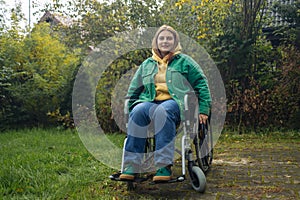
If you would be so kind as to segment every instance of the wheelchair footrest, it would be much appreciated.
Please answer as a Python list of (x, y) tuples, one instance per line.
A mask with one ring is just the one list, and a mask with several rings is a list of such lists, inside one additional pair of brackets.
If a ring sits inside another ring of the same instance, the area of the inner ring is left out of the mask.
[(151, 184), (152, 185), (157, 184), (172, 183), (179, 182), (183, 182), (185, 180), (185, 176), (179, 176), (179, 177), (172, 179), (168, 181), (151, 181), (150, 185)]
[(119, 173), (113, 174), (109, 176), (110, 179), (116, 181), (131, 182), (138, 182), (136, 183), (147, 181), (149, 178), (149, 176), (145, 177), (140, 177), (138, 176), (136, 177), (132, 180), (124, 180), (119, 178), (121, 174), (120, 171)]

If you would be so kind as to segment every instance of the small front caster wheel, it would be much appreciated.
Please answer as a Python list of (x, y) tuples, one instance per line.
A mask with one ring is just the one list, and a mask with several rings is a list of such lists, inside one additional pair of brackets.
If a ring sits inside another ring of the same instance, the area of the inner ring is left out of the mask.
[(192, 169), (193, 170), (189, 173), (193, 173), (190, 175), (193, 189), (197, 191), (198, 192), (204, 193), (203, 192), (205, 191), (206, 187), (206, 179), (205, 175), (201, 169), (197, 166), (193, 166)]

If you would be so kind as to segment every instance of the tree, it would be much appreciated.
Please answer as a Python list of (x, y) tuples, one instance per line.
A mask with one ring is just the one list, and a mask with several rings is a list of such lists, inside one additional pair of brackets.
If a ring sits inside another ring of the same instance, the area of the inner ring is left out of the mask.
[(11, 10), (11, 25), (9, 30), (7, 25), (1, 26), (4, 28), (1, 33), (0, 40), (0, 75), (1, 79), (0, 100), (1, 104), (0, 108), (0, 130), (8, 125), (20, 120), (23, 116), (23, 108), (19, 106), (10, 89), (17, 76), (21, 77), (20, 81), (23, 81), (25, 78), (27, 76), (19, 71), (22, 67), (22, 63), (24, 59), (24, 52), (22, 51), (23, 45), (22, 40), (24, 39), (24, 35), (23, 35), (19, 25), (21, 18), (16, 10), (20, 11), (20, 6), (17, 6), (17, 8)]
[[(279, 91), (274, 89), (275, 81), (280, 73), (278, 70), (278, 65), (281, 61), (280, 51), (273, 48), (271, 44), (262, 33), (262, 25), (265, 18), (263, 10), (265, 9), (265, 1), (261, 0), (229, 1), (212, 1), (208, 0), (196, 1), (183, 0), (175, 3), (175, 6), (169, 9), (174, 12), (167, 12), (171, 15), (170, 22), (177, 18), (179, 19), (173, 24), (195, 39), (206, 48), (215, 61), (222, 75), (225, 84), (228, 101), (228, 114), (227, 122), (232, 126), (255, 128), (269, 125), (280, 120), (277, 116), (280, 112), (273, 106), (286, 100), (286, 98), (281, 98), (279, 94), (272, 91)], [(290, 104), (295, 108), (293, 99)]]
[[(71, 21), (68, 26), (63, 27), (63, 33), (64, 37), (62, 42), (66, 42), (67, 46), (86, 49), (90, 46), (97, 46), (102, 41), (113, 36), (118, 33), (142, 27), (157, 26), (160, 22), (160, 13), (159, 6), (155, 0), (147, 0), (141, 1), (127, 0), (103, 1), (101, 4), (99, 1), (91, 0), (83, 0), (77, 1), (67, 0), (69, 1), (57, 0), (54, 4), (45, 6), (45, 8), (40, 10), (39, 12), (49, 11), (54, 13), (58, 13)], [(86, 52), (82, 51), (84, 55)]]
[(5, 76), (5, 86), (3, 89), (6, 93), (5, 99), (7, 103), (0, 120), (12, 125), (19, 123), (22, 126), (27, 126), (39, 124), (48, 124), (49, 120), (47, 116), (47, 112), (66, 107), (64, 99), (68, 98), (70, 84), (74, 76), (74, 72), (78, 65), (78, 58), (56, 39), (49, 34), (51, 28), (46, 24), (38, 24), (30, 35), (19, 40), (14, 39), (16, 34), (8, 32), (8, 36), (2, 39), (1, 43), (2, 45), (0, 54), (3, 59), (2, 66), (2, 76)]
[(277, 3), (274, 6), (275, 11), (280, 15), (283, 21), (283, 25), (272, 33), (279, 36), (280, 40), (280, 46), (277, 48), (280, 50), (281, 58), (280, 62), (278, 64), (278, 76), (276, 76), (276, 80), (275, 91), (277, 91), (278, 105), (278, 109), (284, 110), (283, 117), (279, 121), (285, 122), (285, 126), (299, 129), (300, 111), (300, 88), (299, 84), (300, 78), (300, 64), (299, 60), (300, 52), (300, 1), (296, 1), (292, 4), (288, 5)]
[(6, 17), (5, 17), (7, 13), (7, 9), (5, 9), (6, 5), (5, 7), (5, 2), (4, 0), (0, 0), (0, 36), (3, 31), (4, 30), (5, 30), (7, 25), (6, 24)]
[(230, 8), (234, 5), (232, 0), (219, 0), (215, 1), (207, 0), (196, 1), (188, 0), (180, 0), (175, 3), (172, 0), (171, 2), (181, 13), (181, 10), (187, 10), (183, 12), (185, 16), (184, 15), (185, 21), (188, 17), (190, 21), (189, 23), (180, 23), (180, 26), (193, 27), (194, 29), (194, 33), (188, 35), (194, 35), (198, 39), (202, 41), (208, 40), (220, 35), (223, 33), (223, 22), (228, 16), (230, 12)]

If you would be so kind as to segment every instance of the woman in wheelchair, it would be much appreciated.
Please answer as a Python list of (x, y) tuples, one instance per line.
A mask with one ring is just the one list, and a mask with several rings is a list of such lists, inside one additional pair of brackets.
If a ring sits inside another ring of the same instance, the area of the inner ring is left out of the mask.
[(199, 117), (200, 123), (206, 123), (210, 110), (211, 97), (206, 76), (204, 74), (200, 66), (189, 56), (181, 53), (181, 47), (178, 34), (171, 26), (163, 25), (157, 31), (152, 42), (152, 51), (153, 55), (144, 61), (140, 66), (134, 76), (130, 84), (127, 95), (129, 102), (128, 101), (129, 117), (127, 131), (127, 136), (123, 156), (123, 168), (120, 176), (120, 180), (131, 181), (135, 179), (135, 174), (145, 172), (142, 164), (145, 151), (146, 138), (148, 137), (149, 123), (153, 124), (154, 128), (155, 147), (154, 156), (154, 161), (156, 172), (153, 178), (153, 182), (171, 181), (171, 167), (173, 164), (174, 151), (175, 147), (176, 128), (180, 123), (183, 116), (183, 110), (184, 104), (183, 97), (187, 92), (194, 91), (197, 95), (199, 106)]

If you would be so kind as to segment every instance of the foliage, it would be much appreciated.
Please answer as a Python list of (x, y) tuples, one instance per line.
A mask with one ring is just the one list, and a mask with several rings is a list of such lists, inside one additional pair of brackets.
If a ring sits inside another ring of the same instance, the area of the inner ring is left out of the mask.
[[(55, 12), (62, 13), (72, 20), (69, 27), (60, 26), (58, 29), (60, 33), (63, 31), (62, 41), (71, 48), (81, 48), (81, 60), (91, 52), (89, 51), (85, 51), (86, 48), (92, 50), (97, 49), (97, 45), (106, 39), (111, 37), (117, 33), (142, 27), (148, 27), (155, 26), (160, 23), (159, 6), (154, 0), (149, 0), (140, 2), (128, 0), (124, 1), (118, 0), (111, 3), (100, 3), (97, 1), (85, 0), (78, 3), (71, 1), (57, 1), (50, 10)], [(113, 118), (113, 114), (111, 108), (111, 97), (114, 91), (115, 84), (119, 81), (123, 73), (126, 73), (133, 66), (141, 63), (141, 61), (147, 57), (138, 58), (140, 57), (139, 53), (134, 51), (126, 55), (118, 55), (121, 57), (110, 65), (102, 75), (102, 76), (97, 87), (96, 96), (96, 109), (98, 118), (102, 128), (108, 132), (114, 132), (118, 129)]]
[[(11, 112), (12, 107), (11, 103), (8, 89), (11, 85), (10, 80), (11, 82), (13, 72), (12, 69), (3, 66), (1, 70), (0, 71), (0, 103), (1, 107), (0, 114), (0, 119), (6, 119), (10, 118), (12, 113)], [(8, 122), (7, 121), (7, 120), (3, 121), (1, 120), (1, 122), (2, 126), (6, 126)], [(3, 116), (6, 115), (8, 116)]]
[(71, 129), (75, 128), (74, 120), (73, 119), (70, 112), (68, 110), (67, 113), (64, 115), (62, 115), (60, 109), (57, 109), (57, 110), (50, 112), (47, 113), (47, 117), (48, 115), (49, 117), (54, 119), (57, 123), (58, 121), (58, 126), (60, 126), (60, 125), (64, 128), (66, 129), (71, 128)]
[(281, 49), (282, 55), (282, 59), (280, 63), (281, 69), (281, 76), (278, 77), (279, 84), (274, 88), (278, 91), (277, 95), (281, 98), (282, 105), (282, 109), (284, 112), (283, 116), (286, 116), (285, 120), (290, 128), (298, 129), (299, 131), (300, 127), (299, 123), (300, 117), (300, 101), (299, 103), (300, 95), (300, 84), (299, 86), (300, 78), (300, 61), (299, 63), (300, 50), (294, 46), (291, 45), (287, 46), (282, 46)]
[[(83, 1), (87, 6), (81, 8), (83, 9), (78, 9), (79, 7), (75, 6), (78, 10), (76, 10), (81, 17), (82, 18), (69, 29), (74, 33), (84, 33), (83, 38), (81, 34), (81, 48), (85, 48), (90, 45), (93, 49), (97, 49), (97, 45), (108, 38), (119, 32), (122, 32), (136, 28), (154, 26), (160, 23), (159, 10), (156, 1), (150, 0), (141, 2), (133, 1), (123, 1), (117, 0), (110, 4), (101, 4), (96, 1)], [(115, 86), (121, 77), (134, 66), (138, 65), (149, 55), (147, 50), (139, 50), (128, 53), (127, 55), (118, 55), (120, 57), (108, 67), (102, 75), (96, 90), (96, 110), (100, 125), (107, 132), (114, 132), (120, 129), (116, 126), (111, 107), (111, 98), (113, 95)], [(122, 99), (121, 103), (124, 99), (120, 97)]]
[[(257, 40), (261, 36), (262, 20), (263, 18), (261, 10), (263, 10), (265, 5), (263, 1), (259, 0), (235, 1), (211, 1), (207, 0), (199, 1), (177, 1), (171, 9), (174, 13), (170, 18), (170, 21), (174, 20), (173, 24), (180, 30), (184, 30), (184, 33), (195, 39), (206, 48), (216, 62), (221, 73), (224, 79), (225, 83), (233, 79), (237, 79), (243, 82), (242, 78), (250, 74), (255, 73), (255, 67), (253, 70), (253, 66), (257, 65), (255, 58), (256, 55), (255, 48)], [(183, 21), (182, 18), (178, 21), (175, 16), (183, 16)]]
[[(130, 0), (122, 1), (124, 0), (106, 1), (101, 2), (92, 0), (71, 1), (73, 0), (61, 1), (57, 0), (52, 6), (48, 4), (47, 8), (40, 10), (40, 12), (50, 11), (54, 13), (59, 13), (71, 21), (68, 27), (61, 27), (63, 30), (64, 40), (68, 46), (73, 48), (78, 47), (85, 49), (89, 47), (96, 47), (101, 42), (117, 33), (130, 30), (137, 28), (150, 26), (156, 26), (161, 23), (160, 18), (159, 6), (155, 0), (148, 0), (138, 1)], [(83, 51), (84, 54), (87, 53)]]
[[(229, 86), (227, 88), (227, 93), (231, 98), (228, 105), (228, 112), (227, 123), (237, 127), (240, 132), (246, 127), (256, 130), (270, 126), (271, 123), (274, 128), (284, 127), (287, 128), (299, 129), (298, 123), (299, 119), (299, 86), (300, 64), (297, 58), (299, 55), (299, 51), (292, 46), (280, 47), (278, 50), (280, 59), (276, 60), (277, 66), (273, 71), (267, 64), (265, 68), (261, 68), (256, 77), (253, 76), (249, 77), (248, 86), (245, 90), (240, 85), (238, 81), (231, 81)], [(261, 66), (265, 61), (260, 60)], [(262, 54), (262, 57), (268, 55)], [(268, 57), (266, 61), (271, 60)]]
[[(16, 124), (31, 125), (47, 125), (55, 121), (66, 127), (73, 127), (71, 106), (72, 88), (79, 65), (83, 63), (85, 58), (92, 51), (97, 49), (97, 45), (116, 34), (141, 27), (155, 27), (165, 24), (169, 24), (179, 31), (189, 36), (204, 46), (216, 63), (221, 73), (225, 84), (228, 101), (228, 109), (227, 124), (238, 127), (239, 131), (248, 126), (254, 129), (269, 126), (279, 126), (296, 127), (299, 120), (299, 34), (299, 1), (292, 5), (275, 4), (274, 9), (287, 23), (283, 26), (277, 28), (272, 34), (281, 39), (278, 46), (273, 46), (264, 33), (262, 27), (264, 20), (271, 21), (261, 11), (265, 9), (266, 1), (260, 0), (231, 1), (227, 0), (203, 0), (199, 1), (185, 0), (167, 0), (160, 3), (154, 0), (145, 0), (141, 1), (127, 0), (105, 1), (101, 3), (93, 0), (69, 1), (57, 0), (37, 12), (43, 12), (47, 10), (53, 13), (58, 13), (68, 19), (68, 23), (49, 27), (47, 24), (38, 23), (28, 35), (19, 25), (24, 18), (19, 6), (11, 10), (10, 27), (5, 25), (7, 21), (4, 17), (5, 9), (0, 8), (0, 116), (1, 128)], [(152, 54), (148, 49), (142, 49), (122, 55), (110, 65), (102, 75), (96, 89), (96, 113), (102, 128), (107, 132), (119, 131), (116, 121), (123, 121), (123, 109), (111, 110), (115, 106), (122, 108), (126, 91), (126, 84), (120, 83), (124, 77), (130, 80), (130, 73), (146, 58)], [(85, 92), (90, 93), (92, 89), (87, 87)], [(0, 0), (1, 5), (5, 2)]]
[[(190, 24), (194, 24), (193, 28), (195, 29), (194, 33), (198, 39), (211, 39), (222, 34), (223, 22), (227, 17), (233, 4), (233, 0), (220, 0), (216, 1), (204, 0), (199, 1), (185, 0), (180, 0), (175, 3), (175, 5), (179, 11), (186, 9), (191, 13), (184, 17), (190, 21), (191, 22), (186, 24), (181, 22), (180, 25), (185, 24), (185, 26), (190, 26)], [(191, 19), (191, 15), (193, 16)]]
[(253, 77), (250, 77), (249, 85), (249, 89), (241, 90), (239, 86), (238, 82), (232, 82), (231, 87), (232, 91), (235, 95), (228, 105), (228, 116), (227, 123), (231, 125), (232, 127), (236, 127), (238, 132), (244, 132), (245, 129), (257, 131), (263, 130), (271, 124), (274, 124), (274, 128), (283, 127), (288, 127), (290, 122), (292, 118), (291, 114), (287, 115), (286, 113), (292, 113), (299, 108), (295, 103), (293, 96), (287, 95), (285, 91), (280, 87), (276, 87), (272, 90), (263, 88), (261, 83), (257, 82)]
[(41, 24), (34, 29), (29, 37), (25, 41), (25, 51), (30, 53), (26, 60), (33, 74), (33, 79), (32, 79), (34, 87), (38, 90), (40, 95), (45, 95), (43, 99), (37, 98), (36, 106), (38, 105), (40, 100), (45, 107), (41, 106), (40, 108), (44, 116), (49, 111), (53, 111), (63, 106), (65, 109), (70, 108), (70, 103), (64, 104), (69, 97), (68, 96), (71, 92), (70, 82), (71, 84), (76, 70), (79, 63), (75, 53), (66, 48), (56, 37), (49, 34), (50, 30), (47, 24)]
[(26, 81), (26, 73), (19, 72), (20, 70), (24, 56), (22, 49), (22, 41), (24, 37), (20, 32), (16, 22), (13, 27), (7, 31), (2, 33), (0, 40), (0, 60), (1, 84), (1, 104), (0, 117), (1, 115), (0, 122), (0, 130), (7, 125), (20, 121), (22, 121), (25, 117), (23, 108), (20, 105), (18, 100), (14, 98), (11, 90), (9, 89), (12, 87), (13, 83), (16, 79), (16, 75), (20, 77), (20, 81)]
[[(115, 132), (120, 130), (116, 123), (116, 119), (119, 122), (124, 122), (124, 119), (123, 106), (130, 79), (126, 79), (126, 75), (127, 76), (132, 77), (133, 74), (130, 70), (135, 68), (140, 65), (143, 61), (145, 59), (151, 55), (151, 52), (147, 49), (143, 49), (139, 50), (136, 50), (123, 55), (118, 59), (113, 62), (102, 75), (97, 86), (96, 99), (96, 105), (97, 115), (99, 119), (102, 129), (106, 132)], [(114, 114), (112, 108), (112, 107), (119, 108), (114, 110)], [(121, 80), (125, 78), (126, 80), (123, 82)]]
[(0, 0), (0, 6), (1, 4), (0, 9), (0, 36), (1, 34), (7, 27), (6, 23), (6, 19), (5, 14), (6, 16), (7, 10), (5, 5), (5, 1), (4, 0)]
[(1, 121), (9, 122), (12, 125), (18, 123), (22, 125), (41, 124), (47, 124), (47, 120), (46, 112), (53, 111), (62, 106), (66, 107), (69, 105), (63, 105), (68, 94), (67, 92), (70, 87), (70, 83), (73, 78), (74, 71), (78, 64), (78, 59), (73, 55), (56, 39), (49, 34), (50, 29), (47, 24), (39, 24), (28, 37), (18, 40), (13, 40), (12, 34), (8, 33), (7, 37), (2, 37), (2, 43), (3, 47), (1, 53), (3, 60), (2, 65), (14, 72), (13, 73), (9, 82), (9, 86), (5, 88), (7, 94), (6, 98), (9, 104), (3, 106), (5, 111), (2, 115)]
[[(287, 44), (288, 48), (274, 48), (266, 38), (262, 31), (262, 26), (266, 17), (261, 10), (264, 10), (266, 5), (264, 1), (258, 0), (234, 1), (235, 2), (221, 1), (184, 1), (186, 0), (175, 3), (181, 9), (187, 8), (193, 13), (189, 16), (194, 19), (196, 14), (197, 22), (202, 24), (196, 32), (199, 38), (199, 42), (203, 44), (215, 61), (221, 73), (225, 84), (228, 101), (228, 113), (226, 123), (234, 127), (241, 131), (245, 128), (251, 128), (256, 130), (260, 127), (265, 127), (271, 124), (274, 127), (286, 127), (291, 126), (290, 122), (295, 121), (295, 117), (299, 111), (299, 104), (296, 98), (299, 98), (297, 89), (292, 92), (286, 88), (298, 88), (293, 81), (283, 83), (284, 74), (289, 74), (294, 78), (298, 73), (299, 65), (297, 60), (293, 55), (298, 55), (297, 50), (292, 47), (296, 44), (297, 33), (295, 34), (298, 26), (295, 12), (298, 8), (292, 6), (288, 6), (291, 12), (289, 17), (286, 16), (288, 12), (281, 12), (284, 18), (294, 23), (295, 28), (286, 27), (275, 31), (280, 34), (282, 39)], [(289, 61), (286, 61), (286, 51), (290, 52)], [(283, 67), (288, 64), (291, 67)], [(205, 11), (216, 11), (210, 13)]]
[(300, 48), (300, 3), (299, 1), (295, 1), (293, 5), (288, 5), (282, 4), (278, 2), (275, 3), (273, 8), (283, 20), (283, 25), (276, 30), (275, 29), (274, 34), (280, 38), (281, 38), (281, 43), (283, 43), (287, 45), (291, 45), (296, 46), (299, 50)]

